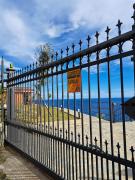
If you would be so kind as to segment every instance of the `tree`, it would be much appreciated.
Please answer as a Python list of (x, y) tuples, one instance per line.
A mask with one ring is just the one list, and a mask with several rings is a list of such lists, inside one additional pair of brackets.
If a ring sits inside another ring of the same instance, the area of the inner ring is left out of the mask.
[[(51, 62), (51, 55), (53, 54), (53, 50), (49, 44), (43, 44), (45, 45), (40, 45), (36, 50), (35, 54), (37, 62), (38, 62), (38, 66), (40, 67), (44, 66), (50, 62)], [(42, 86), (45, 86), (47, 82), (46, 79), (42, 78), (41, 79), (37, 81), (37, 83), (35, 87), (36, 87), (36, 93), (37, 99), (41, 102), (42, 99), (44, 103), (44, 101), (41, 95), (41, 90)], [(46, 74), (47, 72), (45, 69), (42, 73), (41, 71), (40, 74), (41, 76)], [(40, 114), (40, 118), (41, 116), (41, 105), (39, 105), (39, 109), (38, 107)], [(48, 98), (52, 97), (51, 96), (50, 92), (48, 95)], [(50, 115), (52, 114), (49, 111)], [(45, 107), (47, 107), (46, 104)]]
[[(50, 45), (47, 43), (48, 44), (40, 45), (36, 50), (36, 54), (35, 52), (36, 59), (38, 63), (38, 65), (39, 67), (44, 66), (50, 62), (51, 62), (51, 56), (53, 53), (54, 52)], [(41, 78), (38, 83), (38, 87), (39, 89), (41, 85), (42, 87), (45, 83), (46, 85), (46, 80), (43, 79), (45, 78)], [(43, 73), (40, 74), (43, 74), (44, 72), (44, 74), (48, 72), (46, 71), (45, 69)], [(50, 93), (49, 96), (50, 97), (51, 97)]]
[[(51, 62), (51, 56), (54, 52), (50, 45), (47, 43), (48, 44), (41, 45), (38, 47), (35, 54), (37, 62), (38, 62), (38, 66), (40, 67), (44, 66), (50, 62)], [(39, 80), (38, 81), (36, 89), (37, 93), (36, 94), (38, 95), (41, 88), (43, 86), (47, 83), (46, 80), (47, 79), (42, 78)], [(39, 73), (42, 75), (43, 73), (43, 75), (47, 73), (47, 72), (45, 69), (44, 72)], [(51, 94), (49, 94), (48, 96), (50, 99), (51, 95)]]
[(48, 64), (51, 60), (51, 56), (53, 53), (54, 52), (50, 45), (47, 43), (48, 44), (40, 45), (36, 50), (36, 54), (35, 52), (36, 59), (39, 63), (39, 66), (42, 66)]

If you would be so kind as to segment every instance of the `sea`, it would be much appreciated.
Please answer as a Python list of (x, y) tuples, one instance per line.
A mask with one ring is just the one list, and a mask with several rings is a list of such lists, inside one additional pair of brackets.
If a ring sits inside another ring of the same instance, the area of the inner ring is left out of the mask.
[[(62, 99), (56, 100), (58, 99), (54, 99), (53, 102), (53, 106), (55, 107), (64, 108), (68, 108), (72, 110), (74, 110), (74, 106), (76, 111), (81, 112), (85, 114), (90, 115), (97, 117), (99, 117), (99, 106), (98, 99), (96, 98), (92, 98), (90, 104), (91, 104), (91, 108), (90, 109), (89, 103), (89, 99), (85, 98), (82, 101), (82, 107), (81, 104), (81, 99), (75, 99), (75, 102), (74, 99), (68, 99), (70, 100), (64, 99), (62, 103)], [(111, 100), (112, 104), (111, 109), (112, 116), (112, 120), (115, 122), (121, 122), (122, 120), (122, 113), (121, 98), (112, 98)], [(110, 120), (110, 116), (109, 99), (107, 98), (100, 98), (100, 115), (102, 119), (109, 121)], [(45, 100), (42, 100), (42, 105), (46, 105), (51, 107), (52, 105), (52, 100), (51, 97), (49, 101)], [(125, 113), (125, 120), (127, 121), (131, 121), (132, 119), (128, 116)], [(125, 98), (124, 100), (126, 103), (126, 101), (131, 98)], [(63, 103), (63, 107), (62, 105)]]

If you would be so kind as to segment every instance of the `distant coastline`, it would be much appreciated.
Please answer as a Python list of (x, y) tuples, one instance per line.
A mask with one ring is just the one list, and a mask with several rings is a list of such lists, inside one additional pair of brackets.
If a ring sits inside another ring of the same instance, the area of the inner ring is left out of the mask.
[[(79, 111), (84, 113), (85, 114), (89, 115), (90, 114), (93, 116), (97, 117), (99, 116), (98, 99), (99, 98), (92, 98), (90, 102), (91, 108), (90, 110), (89, 105), (89, 99), (85, 98), (83, 98), (82, 103), (82, 108), (81, 105), (81, 99), (75, 99), (75, 102), (74, 99), (68, 99), (70, 100), (64, 99), (62, 102), (62, 99), (54, 99), (52, 102), (52, 99), (46, 100), (42, 100), (40, 103), (40, 104), (45, 105), (57, 107), (57, 106), (61, 109), (63, 104), (63, 108), (68, 108), (72, 110), (76, 109), (74, 110), (78, 111), (79, 108)], [(113, 98), (111, 99), (112, 103), (111, 110), (109, 107), (109, 99), (107, 98), (101, 98), (100, 101), (100, 114), (101, 118), (106, 120), (110, 120), (110, 112), (112, 113), (113, 119), (116, 122), (121, 122), (122, 120), (122, 113), (121, 102), (121, 98)], [(131, 121), (131, 119), (126, 115), (125, 114), (126, 120), (127, 121)], [(130, 97), (127, 97), (123, 100), (126, 102)], [(39, 101), (33, 101), (37, 104), (38, 104)]]

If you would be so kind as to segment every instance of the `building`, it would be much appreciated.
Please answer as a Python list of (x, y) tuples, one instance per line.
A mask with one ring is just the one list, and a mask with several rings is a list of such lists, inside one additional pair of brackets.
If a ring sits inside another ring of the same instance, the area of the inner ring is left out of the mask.
[(25, 88), (19, 87), (15, 87), (14, 91), (15, 95), (15, 103), (18, 104), (25, 104), (25, 105), (31, 102), (32, 100), (32, 92), (33, 92), (31, 88)]
[[(33, 90), (30, 88), (16, 87), (14, 89), (10, 89), (13, 90), (15, 95), (15, 99), (14, 100), (16, 105), (21, 104), (25, 104), (25, 105), (31, 102), (32, 100), (32, 94)], [(3, 98), (4, 104), (7, 104), (7, 90), (5, 87), (3, 93)], [(2, 94), (0, 94), (0, 102), (2, 99)]]

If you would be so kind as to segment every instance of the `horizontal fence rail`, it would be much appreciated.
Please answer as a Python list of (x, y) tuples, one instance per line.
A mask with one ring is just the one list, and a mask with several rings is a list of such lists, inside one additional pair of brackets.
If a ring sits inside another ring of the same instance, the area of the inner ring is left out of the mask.
[[(57, 52), (51, 56), (49, 62), (43, 63), (36, 62), (20, 70), (8, 74), (8, 78), (5, 81), (7, 84), (6, 96), (7, 94), (7, 114), (5, 120), (5, 142), (15, 147), (30, 158), (44, 167), (59, 179), (75, 180), (84, 179), (131, 179), (135, 180), (135, 173), (134, 150), (135, 140), (134, 136), (135, 120), (133, 116), (131, 118), (125, 105), (129, 101), (134, 105), (135, 85), (135, 15), (133, 16), (134, 23), (131, 31), (122, 34), (122, 22), (119, 20), (117, 25), (118, 35), (110, 40), (110, 28), (105, 29), (106, 37), (105, 42), (99, 43), (99, 39), (100, 35), (97, 31), (95, 35), (96, 44), (92, 47), (91, 42), (91, 37), (88, 35), (85, 45), (80, 39), (79, 44), (79, 51), (73, 43), (71, 48), (67, 47), (65, 52), (61, 49), (60, 53)], [(73, 83), (72, 78), (75, 77), (75, 82), (78, 81), (77, 88), (73, 91), (75, 84), (70, 88), (70, 82)], [(130, 86), (130, 97), (126, 97), (127, 87)], [(129, 107), (133, 109), (133, 106)]]
[[(75, 147), (75, 148), (83, 150), (89, 153), (91, 153), (98, 156), (106, 159), (112, 161), (112, 160), (116, 163), (120, 163), (122, 165), (127, 166), (131, 168), (135, 168), (135, 163), (132, 163), (131, 161), (121, 158), (118, 159), (117, 156), (112, 156), (112, 155), (107, 153), (106, 150), (101, 150), (98, 146), (94, 146), (88, 145), (86, 142), (85, 146), (82, 146), (81, 144), (73, 142), (73, 140), (69, 141), (67, 139), (63, 139), (61, 133), (59, 137), (52, 134), (51, 135), (51, 131), (50, 134), (49, 134), (43, 131), (40, 131), (36, 129), (28, 127), (24, 125), (19, 123), (19, 124), (6, 121), (6, 124), (18, 129), (22, 129), (22, 130), (27, 132), (31, 134), (35, 133), (36, 134), (40, 135), (42, 140), (43, 137), (41, 136), (43, 136), (49, 139), (49, 138), (58, 142), (63, 143), (67, 145)], [(17, 146), (16, 141), (20, 143), (20, 140), (16, 140), (19, 138), (19, 136), (16, 136), (17, 139), (13, 138), (13, 141), (14, 145), (18, 147), (18, 144)], [(34, 149), (34, 143), (32, 148), (31, 146), (31, 149)]]

